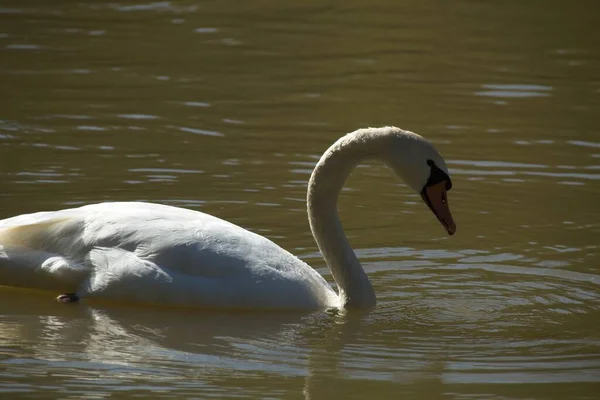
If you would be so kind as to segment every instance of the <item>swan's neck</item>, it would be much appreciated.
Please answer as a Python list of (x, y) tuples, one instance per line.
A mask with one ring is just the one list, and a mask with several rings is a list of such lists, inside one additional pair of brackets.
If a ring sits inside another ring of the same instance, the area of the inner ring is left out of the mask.
[(344, 233), (337, 209), (337, 202), (339, 194), (347, 178), (358, 163), (366, 159), (384, 159), (380, 148), (382, 140), (366, 133), (360, 134), (356, 132), (341, 138), (325, 152), (316, 166), (309, 181), (307, 201), (309, 222), (314, 237), (339, 289), (339, 295), (344, 307), (367, 308), (373, 307), (376, 302), (375, 294), (371, 284), (365, 272), (352, 249)]

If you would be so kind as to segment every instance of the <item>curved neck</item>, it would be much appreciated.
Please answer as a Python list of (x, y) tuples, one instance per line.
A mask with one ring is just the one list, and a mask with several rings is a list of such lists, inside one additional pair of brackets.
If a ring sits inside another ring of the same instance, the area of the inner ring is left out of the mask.
[(369, 308), (374, 306), (376, 302), (375, 294), (371, 284), (365, 272), (352, 249), (344, 233), (337, 209), (338, 196), (347, 178), (358, 163), (366, 159), (381, 159), (381, 140), (374, 136), (367, 133), (354, 132), (341, 138), (326, 151), (317, 164), (310, 178), (307, 198), (308, 216), (311, 229), (316, 242), (339, 288), (339, 295), (344, 307)]

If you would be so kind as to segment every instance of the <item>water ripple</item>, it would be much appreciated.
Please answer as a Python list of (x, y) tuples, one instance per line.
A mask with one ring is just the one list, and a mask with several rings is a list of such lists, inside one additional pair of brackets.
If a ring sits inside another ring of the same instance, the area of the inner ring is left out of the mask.
[(521, 98), (544, 97), (548, 97), (553, 88), (549, 86), (526, 84), (486, 84), (481, 87), (486, 90), (476, 92), (475, 95), (480, 96), (507, 98)]

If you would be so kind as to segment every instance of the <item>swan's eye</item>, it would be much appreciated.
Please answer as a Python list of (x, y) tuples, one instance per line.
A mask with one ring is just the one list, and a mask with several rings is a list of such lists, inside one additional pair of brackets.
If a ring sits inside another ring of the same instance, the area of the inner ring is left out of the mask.
[(452, 183), (448, 174), (436, 166), (436, 164), (431, 160), (427, 160), (427, 163), (430, 168), (430, 174), (428, 179), (424, 187), (429, 187), (444, 181), (446, 182), (446, 190), (450, 190), (452, 186)]
[(442, 196), (441, 200), (443, 205), (444, 204), (447, 202), (446, 193), (443, 193)]

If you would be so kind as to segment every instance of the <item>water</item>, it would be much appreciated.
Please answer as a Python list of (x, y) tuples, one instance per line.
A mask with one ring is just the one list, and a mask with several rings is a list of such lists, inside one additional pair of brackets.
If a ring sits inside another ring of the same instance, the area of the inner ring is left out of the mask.
[(5, 1), (0, 9), (0, 217), (109, 200), (145, 200), (202, 210), (261, 233), (306, 260), (331, 280), (309, 232), (304, 205), (306, 182), (317, 158), (339, 135), (363, 126), (396, 125), (428, 136), (448, 161), (454, 185), (448, 197), (459, 231), (449, 239), (418, 198), (378, 164), (365, 165), (352, 175), (340, 201), (340, 214), (351, 242), (373, 281), (380, 305), (371, 313), (243, 313), (86, 302), (72, 307), (54, 303), (52, 293), (0, 288), (0, 391), (2, 396), (48, 398), (226, 398), (363, 398), (592, 399), (600, 389), (600, 252), (600, 149), (598, 109), (600, 102), (599, 59), (596, 34), (600, 19), (585, 2), (456, 2), (451, 7), (428, 1), (324, 4), (320, 2), (133, 2), (129, 3)]

